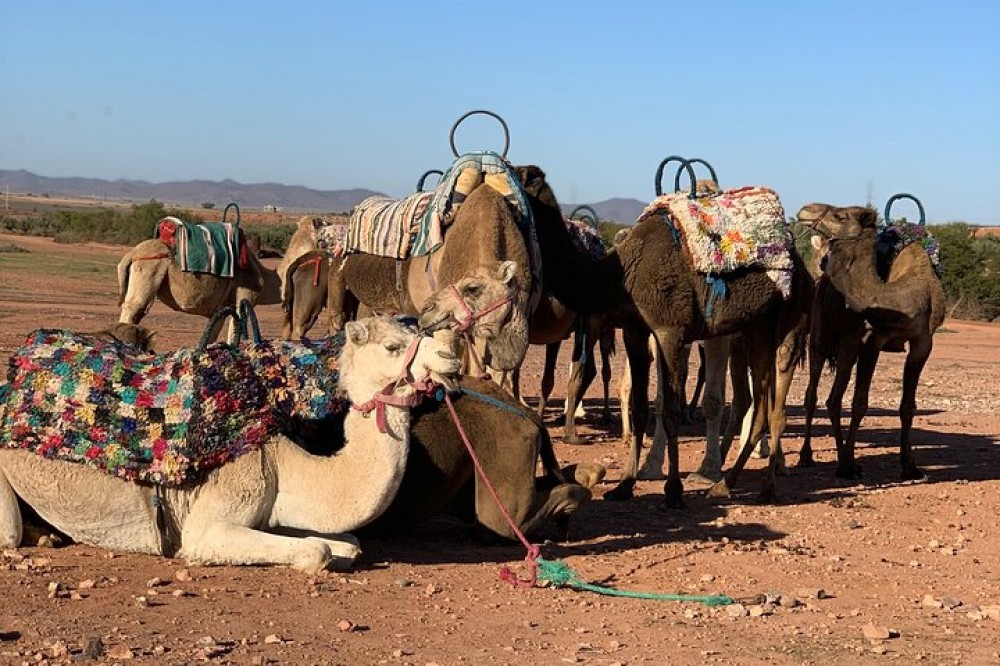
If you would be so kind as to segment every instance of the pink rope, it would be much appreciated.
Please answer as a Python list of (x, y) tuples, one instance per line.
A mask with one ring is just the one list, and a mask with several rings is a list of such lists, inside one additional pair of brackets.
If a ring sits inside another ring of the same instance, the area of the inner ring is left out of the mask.
[(494, 487), (485, 473), (462, 426), (449, 395), (445, 394), (445, 402), (453, 419), (462, 440), (471, 457), (478, 474), (489, 491), (512, 531), (526, 548), (525, 560), (531, 570), (530, 579), (521, 579), (507, 566), (500, 567), (499, 578), (515, 587), (534, 587), (537, 583), (538, 564), (537, 560), (540, 554), (539, 547), (529, 542), (513, 520)]
[[(435, 394), (436, 386), (428, 375), (418, 381), (413, 376), (411, 367), (423, 337), (418, 335), (408, 347), (404, 361), (404, 366), (397, 378), (388, 384), (369, 400), (361, 404), (352, 403), (351, 408), (364, 414), (370, 413), (373, 409), (376, 414), (376, 422), (380, 433), (385, 434), (387, 430), (385, 411), (386, 404), (401, 407), (412, 407), (420, 404), (424, 397)], [(416, 389), (416, 393), (406, 396), (395, 395), (395, 391), (402, 382)]]

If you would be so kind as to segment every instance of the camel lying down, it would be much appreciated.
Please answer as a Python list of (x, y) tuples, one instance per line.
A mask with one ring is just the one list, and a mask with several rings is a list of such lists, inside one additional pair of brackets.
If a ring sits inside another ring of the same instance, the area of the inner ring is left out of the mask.
[[(410, 407), (394, 405), (417, 393), (413, 383), (397, 381), (402, 377), (430, 378), (444, 384), (459, 370), (459, 363), (452, 351), (440, 342), (416, 334), (390, 318), (375, 318), (346, 325), (346, 342), (340, 358), (340, 389), (354, 405), (377, 405), (378, 419), (353, 408), (344, 422), (345, 442), (339, 453), (331, 457), (312, 456), (282, 434), (271, 435), (263, 445), (195, 479), (176, 486), (156, 485), (121, 479), (82, 464), (46, 458), (28, 450), (0, 447), (0, 547), (17, 547), (22, 537), (22, 519), (18, 505), (19, 498), (55, 527), (77, 541), (111, 549), (163, 555), (176, 555), (193, 564), (283, 564), (309, 572), (350, 566), (360, 552), (357, 540), (347, 533), (375, 519), (389, 506), (399, 487), (409, 450)], [(303, 538), (274, 533), (281, 530), (311, 533)]]

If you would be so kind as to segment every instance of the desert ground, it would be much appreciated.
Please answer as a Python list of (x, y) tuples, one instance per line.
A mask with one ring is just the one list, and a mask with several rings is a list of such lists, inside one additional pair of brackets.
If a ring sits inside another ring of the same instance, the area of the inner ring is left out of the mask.
[[(849, 483), (834, 478), (834, 449), (824, 408), (818, 413), (817, 467), (794, 469), (802, 439), (805, 371), (797, 375), (789, 402), (789, 425), (785, 444), (793, 475), (779, 479), (779, 503), (765, 506), (756, 502), (764, 461), (752, 460), (731, 500), (708, 500), (702, 486), (686, 484), (685, 511), (660, 511), (661, 482), (639, 482), (635, 500), (615, 504), (600, 497), (619, 478), (626, 451), (619, 439), (620, 425), (600, 422), (600, 382), (590, 389), (582, 431), (591, 441), (573, 446), (560, 442), (559, 416), (567, 372), (561, 361), (555, 398), (545, 414), (561, 461), (596, 461), (608, 466), (608, 478), (573, 520), (568, 541), (558, 541), (555, 528), (534, 536), (548, 559), (563, 559), (587, 581), (622, 590), (696, 595), (727, 594), (739, 603), (726, 607), (616, 597), (566, 589), (514, 589), (497, 578), (503, 564), (525, 575), (521, 545), (479, 545), (455, 518), (439, 517), (398, 538), (364, 538), (362, 561), (351, 572), (310, 575), (282, 568), (192, 567), (179, 560), (112, 552), (84, 545), (28, 546), (0, 552), (0, 664), (138, 663), (161, 664), (602, 664), (864, 664), (875, 663), (1000, 664), (1000, 396), (1000, 325), (948, 319), (936, 336), (934, 351), (921, 379), (914, 433), (917, 460), (929, 475), (926, 482), (900, 482), (897, 439), (902, 354), (885, 354), (874, 380), (871, 408), (862, 426), (858, 453), (865, 480)], [(100, 245), (58, 245), (47, 239), (0, 235), (0, 360), (3, 364), (30, 331), (43, 326), (95, 331), (118, 319), (114, 267), (126, 248)], [(196, 344), (205, 322), (156, 305), (144, 323), (157, 330), (160, 351)], [(682, 471), (694, 471), (703, 449), (703, 420), (682, 428)], [(536, 396), (543, 349), (531, 348), (523, 392)], [(280, 332), (280, 306), (264, 306), (258, 312), (266, 336)], [(613, 396), (624, 358), (613, 358)], [(823, 398), (832, 378), (826, 375), (820, 389)]]

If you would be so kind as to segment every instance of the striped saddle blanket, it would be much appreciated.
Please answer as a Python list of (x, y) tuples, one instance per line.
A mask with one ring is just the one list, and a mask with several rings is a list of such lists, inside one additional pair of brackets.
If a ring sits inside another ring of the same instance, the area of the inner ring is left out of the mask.
[(793, 263), (790, 250), (793, 246), (791, 230), (778, 197), (774, 191), (763, 187), (745, 187), (723, 191), (715, 195), (691, 199), (685, 191), (664, 195), (651, 202), (639, 217), (640, 222), (651, 216), (665, 217), (680, 238), (694, 269), (709, 276), (722, 276), (742, 268), (756, 267), (764, 269), (785, 298), (790, 297)]
[(172, 216), (168, 216), (160, 220), (156, 225), (155, 237), (175, 249), (175, 259), (184, 272), (205, 273), (224, 278), (233, 278), (235, 267), (246, 268), (249, 264), (248, 251), (242, 231), (237, 225), (221, 222), (189, 223)]
[(533, 238), (534, 232), (531, 210), (520, 182), (504, 159), (492, 151), (465, 154), (455, 160), (433, 191), (417, 193), (399, 201), (383, 197), (372, 197), (362, 202), (351, 215), (346, 242), (346, 252), (361, 252), (400, 259), (427, 255), (442, 245), (445, 228), (450, 224), (470, 193), (481, 185), (488, 185), (504, 195), (519, 213), (522, 231), (529, 230)]

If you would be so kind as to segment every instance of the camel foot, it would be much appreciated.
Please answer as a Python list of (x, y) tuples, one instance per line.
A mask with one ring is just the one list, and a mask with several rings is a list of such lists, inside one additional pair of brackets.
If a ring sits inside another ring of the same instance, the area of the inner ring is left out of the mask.
[(836, 478), (851, 480), (859, 480), (862, 476), (861, 467), (855, 463), (848, 463), (846, 464), (839, 464), (835, 474)]
[(662, 458), (658, 460), (653, 460), (648, 456), (637, 475), (639, 480), (663, 480), (665, 477), (662, 470), (664, 461)]
[(901, 473), (901, 479), (906, 480), (923, 481), (928, 479), (927, 475), (919, 467), (913, 466), (908, 468), (904, 467)]
[(721, 499), (728, 499), (730, 496), (730, 489), (724, 478), (711, 486), (706, 492), (706, 496), (710, 498)]
[(668, 509), (684, 509), (685, 505), (683, 499), (683, 486), (679, 478), (668, 478), (664, 485), (664, 499), (663, 506)]
[(574, 434), (571, 435), (565, 436), (561, 439), (564, 443), (577, 445), (588, 444), (589, 440)]
[(751, 457), (758, 459), (767, 459), (770, 455), (770, 447), (765, 441), (761, 441), (761, 442), (754, 450)]
[(626, 501), (631, 499), (635, 496), (633, 491), (635, 482), (635, 479), (627, 479), (620, 482), (618, 486), (604, 494), (604, 499), (610, 501)]
[(791, 476), (791, 472), (787, 466), (784, 455), (782, 453), (775, 462), (775, 475), (786, 477)]
[(563, 468), (563, 472), (566, 477), (574, 479), (577, 484), (589, 489), (594, 487), (603, 480), (606, 474), (606, 469), (601, 465), (594, 463), (579, 463)]
[(686, 480), (694, 483), (711, 485), (723, 479), (723, 475), (721, 470), (721, 466), (714, 466), (703, 462), (697, 471), (688, 474)]

